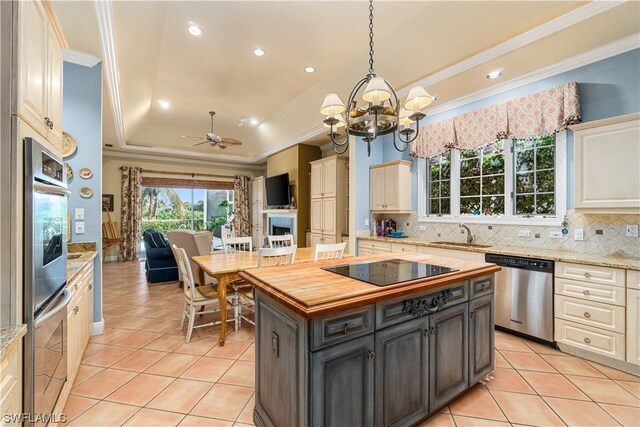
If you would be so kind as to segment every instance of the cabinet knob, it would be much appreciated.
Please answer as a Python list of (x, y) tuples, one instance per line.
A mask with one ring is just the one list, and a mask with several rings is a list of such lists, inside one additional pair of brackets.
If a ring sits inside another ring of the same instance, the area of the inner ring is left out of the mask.
[(585, 312), (584, 315), (585, 318), (590, 318), (591, 316), (589, 312)]
[(583, 294), (586, 296), (590, 295), (590, 292), (587, 290), (583, 290)]
[(351, 325), (347, 323), (346, 325), (345, 323), (344, 332), (345, 334), (349, 334), (352, 330), (352, 329)]
[(79, 306), (76, 306), (74, 309), (74, 314), (77, 314), (79, 311)]
[(590, 273), (586, 272), (585, 271), (584, 276), (585, 278), (589, 278), (591, 277)]
[(473, 310), (470, 314), (470, 318), (473, 319), (477, 318), (476, 317), (476, 312), (474, 311)]
[(589, 338), (584, 338), (584, 342), (588, 344), (591, 342)]
[(485, 291), (489, 289), (489, 284), (487, 283), (482, 284), (482, 288), (481, 286), (482, 291)]
[(92, 284), (90, 284), (88, 288), (90, 291), (92, 288)]
[(370, 350), (367, 356), (368, 359), (372, 361), (373, 359), (374, 361), (376, 354), (375, 356), (375, 352), (371, 351)]
[(75, 291), (78, 291), (78, 287), (77, 284), (75, 285), (74, 286)]

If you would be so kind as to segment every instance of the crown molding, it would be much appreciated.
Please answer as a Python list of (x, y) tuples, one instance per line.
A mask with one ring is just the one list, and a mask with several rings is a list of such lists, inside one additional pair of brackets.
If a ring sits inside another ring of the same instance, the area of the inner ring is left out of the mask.
[(640, 32), (626, 37), (591, 50), (568, 58), (549, 66), (538, 69), (518, 77), (490, 87), (452, 100), (426, 110), (425, 111), (428, 117), (495, 95), (572, 70), (633, 50), (640, 48)]
[(230, 163), (211, 161), (200, 159), (194, 159), (184, 158), (177, 159), (174, 157), (167, 157), (156, 155), (126, 152), (120, 151), (116, 151), (105, 149), (103, 157), (107, 157), (129, 159), (147, 160), (169, 162), (202, 165), (233, 169), (264, 170), (266, 165), (262, 164), (258, 165), (254, 164), (236, 163)]
[(113, 25), (113, 5), (111, 0), (93, 0), (94, 7), (98, 28), (102, 54), (104, 61), (104, 75), (107, 82), (107, 87), (110, 97), (111, 105), (115, 128), (116, 140), (119, 147), (124, 148), (126, 144), (125, 132), (124, 125), (119, 87), (119, 74)]
[(280, 145), (274, 148), (259, 154), (258, 154), (252, 158), (256, 161), (264, 159), (285, 149), (295, 145), (303, 142), (318, 135), (322, 134), (325, 130), (324, 126), (318, 126), (318, 127), (299, 135)]
[(100, 63), (101, 59), (94, 55), (80, 51), (71, 49), (66, 49), (63, 53), (63, 60), (66, 62), (72, 63), (90, 68), (91, 68)]
[(616, 1), (596, 0), (569, 12), (504, 42), (468, 58), (405, 87), (398, 91), (398, 96), (404, 96), (408, 94), (409, 88), (416, 85), (428, 87), (502, 56), (568, 28), (614, 8), (626, 2)]

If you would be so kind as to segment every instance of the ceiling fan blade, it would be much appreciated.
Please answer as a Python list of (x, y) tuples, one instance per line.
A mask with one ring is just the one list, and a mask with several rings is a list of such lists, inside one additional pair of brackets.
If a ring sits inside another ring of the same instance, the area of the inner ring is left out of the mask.
[(185, 139), (189, 139), (198, 140), (200, 141), (204, 139), (201, 137), (190, 136), (182, 135), (181, 137)]
[(242, 142), (236, 139), (224, 137), (222, 140), (223, 143), (229, 145), (241, 145), (242, 143)]
[(219, 143), (213, 146), (214, 148), (219, 150), (226, 149), (227, 147), (226, 145)]
[(201, 145), (206, 143), (208, 141), (201, 141), (201, 142), (190, 145), (193, 147)]

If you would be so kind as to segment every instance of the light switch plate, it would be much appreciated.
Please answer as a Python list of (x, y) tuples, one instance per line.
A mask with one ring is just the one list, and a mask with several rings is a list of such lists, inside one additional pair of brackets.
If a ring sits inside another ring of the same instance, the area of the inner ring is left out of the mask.
[(526, 229), (524, 230), (518, 230), (518, 235), (519, 237), (530, 238), (532, 234), (531, 231), (531, 230)]
[(369, 224), (369, 219), (365, 219), (365, 226), (368, 226)]
[(574, 240), (579, 241), (583, 241), (584, 239), (584, 230), (582, 229), (574, 229)]
[(563, 237), (563, 235), (561, 231), (549, 231), (549, 238), (552, 239), (562, 239)]
[(85, 213), (85, 209), (83, 208), (75, 208), (74, 213), (74, 219), (77, 220), (84, 220)]
[(75, 226), (75, 234), (84, 234), (85, 230), (84, 223), (84, 221), (76, 221)]
[(639, 237), (639, 234), (638, 225), (627, 225), (627, 237)]

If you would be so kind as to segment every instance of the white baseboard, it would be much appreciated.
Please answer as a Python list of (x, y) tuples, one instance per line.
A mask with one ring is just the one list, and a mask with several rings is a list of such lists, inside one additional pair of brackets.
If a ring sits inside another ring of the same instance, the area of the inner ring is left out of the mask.
[(98, 322), (94, 322), (92, 325), (92, 331), (91, 336), (102, 335), (104, 332), (104, 319), (102, 319), (102, 320)]
[(119, 259), (117, 255), (110, 255), (112, 256), (107, 256), (104, 258), (104, 262), (117, 262)]

